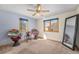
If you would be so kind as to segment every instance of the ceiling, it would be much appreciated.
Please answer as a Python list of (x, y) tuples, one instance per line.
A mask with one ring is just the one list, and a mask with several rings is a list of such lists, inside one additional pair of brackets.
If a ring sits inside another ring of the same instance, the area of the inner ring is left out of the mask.
[(77, 4), (42, 4), (42, 9), (45, 10), (45, 9), (50, 11), (51, 12), (44, 13), (40, 13), (40, 16), (32, 16), (32, 15), (34, 12), (27, 11), (27, 9), (35, 9), (36, 5), (34, 4), (0, 4), (0, 10), (4, 10), (16, 13), (24, 15), (35, 18), (38, 18), (46, 16), (51, 14), (54, 15), (59, 14), (65, 12), (76, 10), (79, 5)]

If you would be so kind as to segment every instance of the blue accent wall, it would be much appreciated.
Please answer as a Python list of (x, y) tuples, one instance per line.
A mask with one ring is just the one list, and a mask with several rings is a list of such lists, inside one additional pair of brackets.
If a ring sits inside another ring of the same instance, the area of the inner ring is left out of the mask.
[(14, 29), (12, 28), (19, 29), (19, 18), (23, 18), (28, 19), (29, 23), (29, 30), (31, 30), (31, 29), (36, 27), (35, 23), (36, 25), (36, 20), (32, 18), (22, 15), (10, 12), (6, 11), (0, 10), (0, 45), (2, 45), (12, 43), (12, 41), (8, 38), (7, 33), (9, 30), (10, 29)]

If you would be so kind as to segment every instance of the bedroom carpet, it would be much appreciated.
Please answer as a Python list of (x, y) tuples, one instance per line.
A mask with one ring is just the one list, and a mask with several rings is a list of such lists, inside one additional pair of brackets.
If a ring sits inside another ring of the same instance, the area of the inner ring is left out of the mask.
[(3, 54), (3, 53), (6, 54), (78, 54), (79, 52), (77, 51), (73, 51), (68, 48), (64, 46), (59, 42), (48, 40), (44, 40), (41, 39), (37, 40), (32, 40), (28, 42), (23, 42), (18, 46), (14, 47), (10, 46), (6, 47), (3, 47), (3, 50), (0, 50), (0, 53)]

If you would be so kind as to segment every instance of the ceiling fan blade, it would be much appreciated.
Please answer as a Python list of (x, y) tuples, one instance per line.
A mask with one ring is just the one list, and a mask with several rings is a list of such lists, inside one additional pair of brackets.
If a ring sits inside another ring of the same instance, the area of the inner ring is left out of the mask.
[(49, 12), (49, 10), (41, 10), (41, 12)]
[(30, 11), (35, 12), (35, 10), (31, 9), (27, 9), (27, 11)]
[(34, 16), (38, 13), (34, 13), (33, 16)]

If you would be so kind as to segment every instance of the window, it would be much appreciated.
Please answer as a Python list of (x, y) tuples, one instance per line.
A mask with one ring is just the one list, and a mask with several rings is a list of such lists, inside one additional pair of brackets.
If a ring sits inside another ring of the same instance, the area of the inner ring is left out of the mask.
[(23, 18), (20, 18), (19, 30), (22, 32), (22, 31), (27, 32), (28, 30), (28, 20)]
[(47, 32), (59, 32), (59, 22), (58, 18), (53, 18), (55, 19), (44, 20), (44, 31)]

